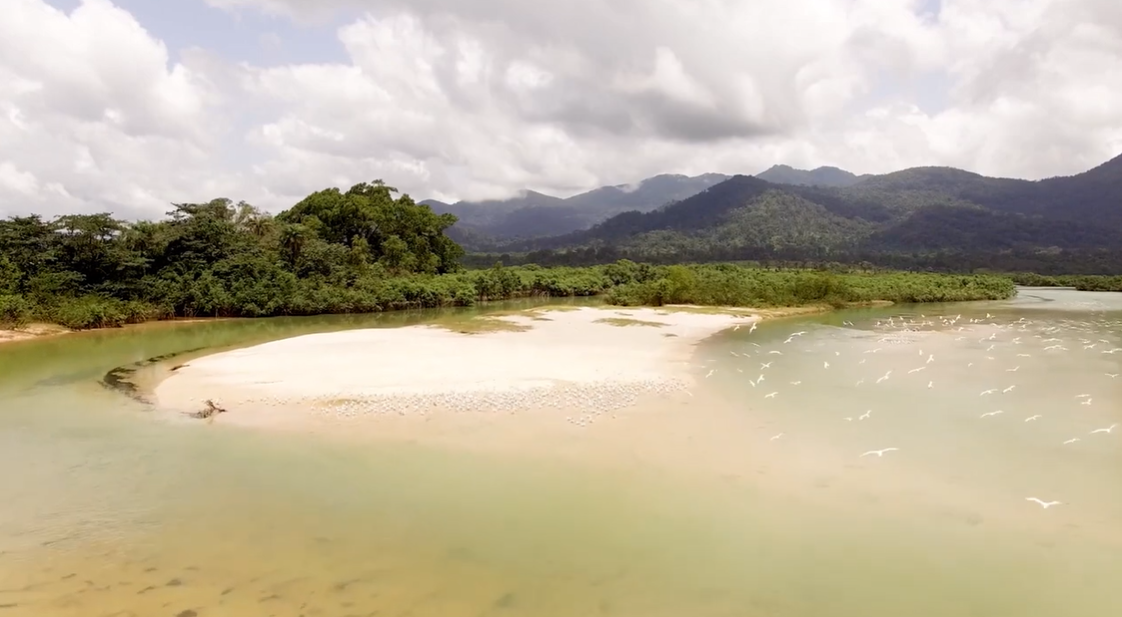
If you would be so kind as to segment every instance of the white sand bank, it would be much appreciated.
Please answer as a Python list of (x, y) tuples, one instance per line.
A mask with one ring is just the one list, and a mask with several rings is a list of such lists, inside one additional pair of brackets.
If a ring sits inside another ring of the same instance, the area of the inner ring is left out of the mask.
[(495, 318), (525, 329), (466, 334), (432, 326), (358, 330), (302, 336), (209, 356), (188, 362), (155, 388), (158, 406), (177, 411), (197, 411), (210, 398), (228, 410), (219, 421), (255, 424), (282, 424), (295, 421), (376, 414), (411, 415), (445, 411), (462, 412), (562, 408), (592, 415), (631, 405), (642, 395), (681, 391), (690, 385), (689, 359), (695, 343), (729, 327), (755, 320), (755, 316), (637, 309), (547, 310)]

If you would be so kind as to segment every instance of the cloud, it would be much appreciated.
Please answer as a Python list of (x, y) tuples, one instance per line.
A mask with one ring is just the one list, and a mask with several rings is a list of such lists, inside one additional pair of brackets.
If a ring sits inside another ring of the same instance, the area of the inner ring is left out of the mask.
[[(380, 178), (416, 196), (444, 199), (501, 197), (528, 188), (561, 195), (664, 173), (755, 173), (777, 162), (806, 167), (831, 164), (859, 173), (889, 171), (913, 165), (951, 165), (993, 175), (1041, 177), (1082, 171), (1122, 151), (1122, 6), (1111, 0), (942, 0), (937, 6), (917, 0), (822, 0), (811, 4), (776, 0), (582, 0), (547, 4), (492, 0), (205, 0), (231, 14), (260, 10), (299, 22), (336, 20), (347, 62), (260, 67), (223, 60), (220, 48), (167, 50), (158, 37), (108, 0), (87, 0), (67, 15), (38, 0), (10, 0), (0, 33), (0, 212), (113, 210), (126, 215), (159, 216), (171, 202), (229, 196), (277, 210), (315, 189)], [(261, 44), (276, 45), (276, 36), (261, 31)]]

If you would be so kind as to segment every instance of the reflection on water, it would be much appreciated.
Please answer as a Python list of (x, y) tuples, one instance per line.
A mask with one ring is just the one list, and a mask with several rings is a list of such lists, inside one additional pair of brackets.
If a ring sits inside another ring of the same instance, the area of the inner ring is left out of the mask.
[[(727, 332), (699, 348), (697, 402), (685, 408), (650, 405), (606, 424), (538, 439), (521, 449), (452, 448), (420, 443), (337, 443), (315, 438), (157, 422), (141, 405), (95, 384), (111, 367), (185, 349), (236, 345), (309, 331), (422, 319), (426, 316), (187, 324), (35, 342), (0, 350), (0, 607), (10, 615), (624, 615), (1053, 616), (1118, 614), (1122, 604), (1112, 589), (1122, 574), (1122, 430), (1090, 434), (1122, 420), (1122, 392), (1117, 374), (1122, 344), (1122, 296), (1032, 289), (1011, 302), (851, 311)], [(1046, 510), (1025, 499), (1031, 496), (1064, 502)], [(892, 447), (882, 458), (861, 453)]]

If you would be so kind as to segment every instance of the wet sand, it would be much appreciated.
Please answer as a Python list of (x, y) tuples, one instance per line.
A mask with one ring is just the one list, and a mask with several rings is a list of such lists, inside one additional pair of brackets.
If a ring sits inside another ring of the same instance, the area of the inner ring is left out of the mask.
[(475, 319), (455, 327), (427, 326), (358, 330), (302, 336), (190, 360), (179, 366), (153, 390), (158, 407), (182, 414), (200, 411), (209, 399), (228, 411), (217, 416), (217, 421), (241, 425), (312, 429), (352, 423), (357, 419), (390, 418), (392, 423), (443, 420), (456, 424), (458, 416), (507, 415), (554, 409), (572, 426), (586, 426), (607, 414), (630, 407), (647, 397), (691, 397), (689, 363), (695, 344), (721, 331), (758, 320), (746, 312), (718, 312), (693, 309), (585, 309), (547, 309)]

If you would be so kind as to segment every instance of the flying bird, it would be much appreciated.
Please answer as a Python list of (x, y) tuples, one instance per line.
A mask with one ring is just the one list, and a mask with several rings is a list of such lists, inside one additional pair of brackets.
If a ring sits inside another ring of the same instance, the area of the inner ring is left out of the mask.
[(990, 412), (986, 413), (984, 413), (979, 417), (981, 418), (985, 418), (991, 416), (997, 415), (1003, 413), (1002, 409), (997, 411)]
[(1062, 502), (1058, 501), (1052, 501), (1046, 502), (1038, 498), (1034, 497), (1027, 497), (1026, 501), (1034, 502), (1041, 506), (1042, 508), (1046, 509), (1052, 506), (1058, 505), (1062, 505)]
[(1102, 433), (1110, 434), (1114, 428), (1118, 426), (1117, 422), (1109, 427), (1092, 430), (1089, 434), (1093, 434)]
[(1034, 421), (1042, 417), (1042, 415), (1038, 414), (1032, 416), (1025, 419), (1024, 421), (1027, 422)]
[(1063, 442), (1063, 445), (1066, 445), (1080, 441), (1080, 439), (1078, 438), (1072, 438)]
[(897, 451), (899, 449), (894, 447), (890, 447), (879, 450), (874, 450), (868, 451), (860, 455), (862, 457), (876, 454), (878, 457), (882, 457), (886, 452)]
[(1002, 393), (1008, 393), (1014, 390), (1015, 386), (1016, 385), (1011, 385), (1006, 388), (1002, 390)]
[(859, 416), (858, 420), (862, 420), (870, 418), (871, 414), (871, 410), (867, 410), (865, 413), (860, 416)]
[(779, 393), (777, 392), (773, 392), (768, 394), (763, 398), (773, 398)]
[(770, 367), (772, 363), (770, 362), (766, 363), (761, 363), (761, 370), (763, 370), (769, 368), (771, 368)]

